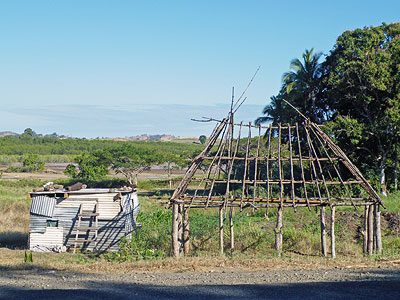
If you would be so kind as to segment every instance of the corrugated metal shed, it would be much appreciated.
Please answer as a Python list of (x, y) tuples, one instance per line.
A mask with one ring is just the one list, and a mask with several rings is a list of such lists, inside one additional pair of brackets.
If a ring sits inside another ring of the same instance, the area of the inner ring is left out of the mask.
[[(62, 241), (61, 245), (68, 247), (74, 247), (79, 208), (82, 204), (84, 211), (94, 211), (96, 205), (99, 213), (98, 220), (98, 225), (97, 250), (102, 251), (109, 250), (114, 251), (118, 250), (118, 244), (123, 236), (129, 235), (137, 226), (126, 226), (128, 221), (130, 223), (133, 218), (136, 223), (136, 216), (139, 212), (140, 206), (137, 199), (136, 190), (130, 193), (126, 191), (113, 191), (111, 192), (107, 189), (86, 189), (72, 192), (60, 191), (31, 193), (31, 198), (36, 200), (31, 207), (30, 238), (30, 245), (49, 246), (49, 243), (57, 241), (58, 244), (61, 235)], [(122, 211), (120, 197), (124, 200), (132, 201), (132, 207), (134, 204), (131, 198), (136, 200), (136, 209), (131, 210), (127, 213)], [(94, 225), (94, 219), (81, 219), (81, 226), (89, 227)], [(81, 245), (83, 249), (93, 250), (94, 246), (93, 242)], [(88, 231), (85, 239), (91, 239), (95, 233)], [(52, 209), (50, 204), (53, 200), (55, 204)], [(52, 225), (57, 224), (57, 227), (46, 227)], [(40, 199), (42, 201), (47, 203), (40, 203)]]

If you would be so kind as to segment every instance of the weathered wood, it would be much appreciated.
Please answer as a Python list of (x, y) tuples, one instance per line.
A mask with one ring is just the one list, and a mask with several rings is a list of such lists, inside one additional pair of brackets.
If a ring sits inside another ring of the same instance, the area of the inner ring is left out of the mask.
[(370, 256), (373, 254), (373, 230), (374, 232), (373, 223), (374, 207), (373, 205), (369, 205), (368, 214), (368, 229), (367, 234), (368, 236), (367, 251)]
[(232, 253), (234, 250), (234, 230), (233, 215), (234, 209), (232, 206), (230, 209), (229, 219), (230, 217), (230, 246)]
[(377, 254), (381, 254), (382, 252), (382, 247), (381, 228), (381, 217), (380, 206), (379, 204), (375, 204), (374, 214), (375, 222), (374, 221), (375, 227), (375, 231), (376, 251)]
[(185, 206), (184, 209), (184, 213), (183, 232), (183, 243), (184, 253), (185, 255), (189, 254), (190, 250), (190, 236), (189, 225), (190, 227), (189, 220), (189, 207)]
[(294, 178), (293, 162), (292, 155), (293, 157), (292, 150), (292, 144), (291, 129), (289, 128), (288, 132), (289, 140), (289, 144), (290, 162), (290, 171), (291, 179), (290, 177), (291, 185), (291, 194), (294, 210), (295, 208), (295, 195)]
[[(245, 157), (244, 166), (243, 177), (242, 190), (241, 199), (245, 198), (244, 197), (245, 192), (246, 188), (246, 182), (245, 184), (246, 179), (248, 163), (249, 151), (250, 147), (251, 133), (251, 127), (249, 127), (248, 140), (247, 140)], [(243, 199), (241, 202), (241, 206), (243, 201)]]
[(281, 256), (282, 248), (282, 243), (283, 239), (282, 232), (282, 221), (283, 209), (281, 204), (278, 208), (277, 217), (277, 221), (275, 231), (275, 248), (278, 252), (278, 256)]
[(320, 208), (321, 234), (321, 248), (322, 254), (325, 258), (327, 256), (326, 241), (326, 225), (325, 210), (325, 206), (321, 206)]
[(331, 206), (331, 255), (332, 259), (334, 259), (336, 258), (335, 243), (335, 206)]
[(179, 204), (178, 209), (178, 240), (179, 252), (179, 256), (183, 256), (183, 232), (184, 234), (183, 225), (183, 204)]
[(300, 165), (301, 169), (301, 173), (303, 184), (304, 195), (309, 209), (310, 211), (310, 205), (309, 205), (307, 192), (306, 185), (305, 181), (306, 183), (304, 172), (304, 168), (302, 159), (302, 155), (300, 142), (300, 138), (298, 128), (298, 123), (296, 123), (296, 130), (297, 140), (299, 155)]
[(283, 183), (283, 171), (281, 162), (280, 157), (281, 159), (281, 125), (279, 122), (278, 127), (278, 168), (279, 174), (280, 188), (280, 192), (279, 197), (282, 205), (283, 201), (283, 194), (284, 190)]
[(172, 229), (171, 233), (172, 241), (172, 256), (175, 257), (179, 257), (179, 249), (178, 228), (179, 225), (178, 220), (179, 210), (178, 206), (180, 206), (176, 203), (173, 203), (172, 208)]
[(368, 239), (368, 217), (369, 205), (366, 205), (364, 211), (364, 226), (362, 230), (361, 229), (361, 233), (363, 237), (363, 251), (364, 255), (366, 255), (368, 250), (367, 251)]
[(223, 232), (223, 207), (222, 204), (219, 208), (219, 239), (220, 255), (223, 255), (224, 253), (224, 249)]

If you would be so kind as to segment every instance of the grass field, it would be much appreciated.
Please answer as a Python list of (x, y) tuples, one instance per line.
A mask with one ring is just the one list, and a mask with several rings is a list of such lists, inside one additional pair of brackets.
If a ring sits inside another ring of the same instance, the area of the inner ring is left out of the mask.
[(226, 266), (246, 269), (263, 268), (310, 268), (328, 266), (346, 267), (350, 265), (371, 266), (382, 263), (394, 263), (400, 259), (400, 242), (398, 218), (400, 207), (400, 192), (383, 199), (387, 208), (382, 211), (382, 231), (384, 251), (381, 256), (365, 257), (362, 253), (362, 240), (359, 232), (362, 225), (363, 209), (343, 208), (337, 209), (336, 242), (337, 259), (323, 258), (320, 254), (320, 236), (319, 215), (315, 209), (311, 211), (299, 208), (296, 213), (292, 208), (284, 209), (283, 230), (283, 255), (279, 259), (274, 248), (274, 229), (276, 221), (276, 210), (270, 209), (267, 217), (265, 209), (253, 211), (247, 208), (241, 212), (235, 211), (234, 217), (235, 235), (235, 250), (232, 254), (229, 248), (229, 232), (225, 229), (225, 256), (219, 257), (218, 238), (218, 211), (214, 209), (192, 209), (190, 213), (191, 255), (178, 262), (169, 257), (170, 249), (171, 211), (161, 206), (159, 200), (152, 200), (148, 196), (154, 194), (168, 194), (167, 181), (144, 180), (139, 183), (139, 195), (142, 209), (138, 219), (143, 225), (134, 238), (121, 244), (121, 251), (117, 253), (105, 253), (100, 255), (86, 254), (71, 254), (33, 253), (33, 264), (23, 263), (29, 228), (29, 209), (30, 201), (26, 196), (31, 189), (44, 183), (34, 178), (15, 181), (0, 180), (0, 248), (0, 265), (5, 268), (30, 268), (34, 266), (49, 268), (90, 272), (100, 272), (112, 270), (122, 273), (128, 269), (147, 270), (200, 270), (222, 266)]

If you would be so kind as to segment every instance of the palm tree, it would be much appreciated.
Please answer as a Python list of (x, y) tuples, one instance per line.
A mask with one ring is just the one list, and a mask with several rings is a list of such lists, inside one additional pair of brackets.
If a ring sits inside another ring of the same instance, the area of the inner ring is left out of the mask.
[(322, 55), (322, 52), (315, 53), (313, 48), (310, 50), (305, 50), (302, 56), (303, 62), (299, 59), (293, 59), (290, 64), (291, 71), (284, 73), (282, 77), (282, 81), (283, 87), (286, 87), (286, 92), (288, 96), (288, 100), (300, 110), (314, 121), (322, 121), (318, 120), (317, 95), (319, 91), (319, 87), (321, 75), (321, 65), (319, 61)]
[(259, 125), (263, 123), (270, 122), (272, 122), (274, 126), (275, 125), (282, 122), (285, 122), (285, 114), (286, 106), (287, 106), (279, 95), (278, 96), (274, 96), (270, 97), (271, 102), (267, 105), (264, 108), (262, 112), (263, 114), (264, 115), (258, 118), (254, 121), (255, 125)]

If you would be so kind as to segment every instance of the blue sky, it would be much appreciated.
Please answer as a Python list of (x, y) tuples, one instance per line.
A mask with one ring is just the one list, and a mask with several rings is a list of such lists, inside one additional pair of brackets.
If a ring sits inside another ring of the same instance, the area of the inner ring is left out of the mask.
[(178, 136), (197, 136), (210, 133), (213, 125), (193, 122), (189, 119), (205, 116), (220, 118), (227, 114), (233, 85), (238, 96), (245, 87), (258, 66), (262, 67), (247, 94), (247, 99), (237, 118), (248, 122), (258, 117), (271, 96), (278, 92), (282, 74), (288, 70), (290, 60), (301, 56), (305, 49), (313, 48), (326, 54), (331, 50), (337, 38), (343, 31), (368, 26), (399, 21), (400, 1), (393, 1), (282, 1), (103, 1), (5, 1), (0, 2), (0, 131), (10, 130), (21, 133), (27, 126), (40, 133), (57, 133), (77, 137), (130, 136), (144, 134), (170, 134)]

